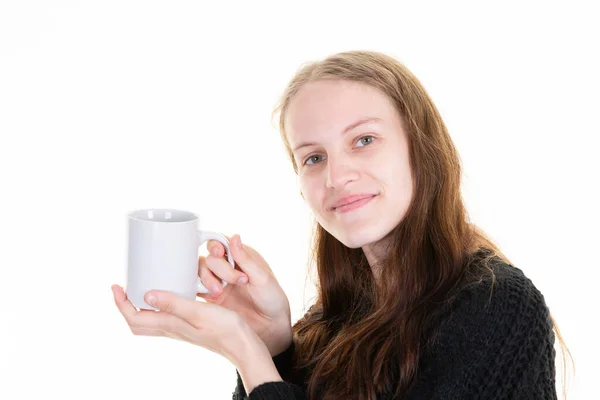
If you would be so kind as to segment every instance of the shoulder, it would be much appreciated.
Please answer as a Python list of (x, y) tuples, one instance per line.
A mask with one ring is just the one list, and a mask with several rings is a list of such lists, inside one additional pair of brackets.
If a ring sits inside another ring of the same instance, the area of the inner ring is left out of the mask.
[(499, 259), (490, 259), (487, 265), (471, 265), (468, 281), (443, 308), (442, 318), (430, 343), (420, 359), (419, 371), (409, 398), (555, 398), (554, 363), (555, 358), (553, 325), (548, 308), (541, 293), (523, 271)]
[(484, 315), (493, 313), (496, 318), (536, 317), (545, 318), (549, 313), (543, 294), (525, 274), (522, 270), (497, 258), (492, 258), (485, 264), (476, 265), (474, 269), (476, 278), (466, 283), (457, 295), (453, 306), (454, 310)]
[(554, 359), (554, 339), (553, 324), (549, 311), (542, 294), (522, 270), (495, 258), (488, 266), (477, 266), (469, 283), (463, 286), (446, 306), (437, 325), (424, 350), (421, 373), (426, 382), (437, 382), (438, 377), (445, 376), (457, 381), (469, 377), (476, 379), (481, 371), (502, 371), (506, 368), (523, 369), (523, 361), (550, 370)]
[(475, 278), (471, 279), (449, 302), (449, 307), (440, 327), (441, 335), (450, 335), (454, 340), (464, 336), (467, 342), (478, 336), (505, 341), (524, 339), (533, 335), (541, 339), (553, 339), (551, 316), (543, 295), (522, 270), (497, 258), (493, 258), (485, 265), (476, 265), (473, 270)]

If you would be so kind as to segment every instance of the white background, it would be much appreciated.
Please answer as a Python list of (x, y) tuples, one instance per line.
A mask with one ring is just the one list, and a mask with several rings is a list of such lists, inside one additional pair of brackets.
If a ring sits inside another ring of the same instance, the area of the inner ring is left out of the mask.
[(200, 214), (203, 228), (238, 234), (267, 258), (289, 297), (294, 321), (302, 315), (314, 292), (306, 277), (311, 217), (300, 196), (295, 177), (271, 118), (271, 111), (285, 85), (302, 63), (350, 48), (376, 50), (395, 56), (417, 75), (437, 105), (460, 152), (464, 168), (464, 195), (472, 220), (482, 226), (543, 293), (575, 359), (577, 371), (570, 387), (570, 399), (588, 399), (597, 395), (597, 366), (598, 262), (598, 111), (599, 107), (598, 14), (589, 2), (470, 2), (279, 2), (275, 4), (181, 1), (0, 1), (0, 273), (0, 399), (55, 397), (70, 399), (228, 399), (235, 385), (235, 368), (226, 360), (202, 348), (164, 338), (134, 337), (113, 303), (110, 284), (126, 282), (126, 213), (132, 209), (159, 207), (188, 209)]

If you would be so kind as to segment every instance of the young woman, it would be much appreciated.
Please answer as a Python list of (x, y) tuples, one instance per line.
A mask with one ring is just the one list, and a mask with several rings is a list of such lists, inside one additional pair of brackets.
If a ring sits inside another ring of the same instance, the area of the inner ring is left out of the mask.
[[(199, 274), (205, 286), (214, 288), (205, 303), (183, 300), (167, 292), (151, 291), (145, 297), (162, 312), (136, 311), (119, 286), (113, 286), (115, 301), (135, 334), (168, 336), (197, 344), (227, 357), (237, 368), (238, 380), (233, 399), (476, 399), (556, 399), (555, 376), (554, 324), (540, 290), (469, 220), (460, 193), (461, 171), (458, 154), (438, 111), (419, 81), (399, 61), (378, 52), (342, 52), (302, 67), (289, 84), (278, 108), (281, 134), (305, 199), (316, 218), (314, 254), (318, 275), (318, 297), (305, 316), (292, 326), (288, 301), (266, 261), (236, 235), (231, 238), (231, 251), (238, 267), (232, 270), (224, 259), (224, 247), (216, 242), (209, 243), (210, 256), (200, 257)], [(231, 284), (221, 288), (220, 278)]]

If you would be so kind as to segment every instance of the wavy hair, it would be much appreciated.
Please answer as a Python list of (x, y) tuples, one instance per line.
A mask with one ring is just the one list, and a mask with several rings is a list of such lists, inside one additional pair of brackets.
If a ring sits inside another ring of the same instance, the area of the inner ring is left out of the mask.
[[(419, 80), (399, 61), (382, 53), (366, 51), (349, 51), (331, 55), (323, 60), (302, 65), (288, 85), (272, 115), (279, 113), (279, 129), (294, 170), (299, 173), (286, 133), (285, 120), (291, 101), (302, 86), (309, 82), (332, 79), (362, 82), (378, 89), (389, 97), (402, 117), (408, 138), (410, 163), (414, 185), (413, 197), (404, 218), (386, 237), (389, 246), (386, 259), (381, 262), (380, 271), (386, 278), (377, 283), (363, 251), (346, 247), (316, 222), (313, 235), (313, 256), (317, 269), (317, 298), (315, 304), (293, 327), (296, 348), (295, 363), (309, 370), (307, 394), (312, 400), (322, 384), (325, 398), (357, 398), (374, 399), (378, 391), (391, 390), (399, 399), (408, 391), (415, 377), (421, 352), (433, 340), (440, 303), (448, 301), (476, 271), (469, 267), (476, 263), (486, 265), (494, 256), (511, 264), (489, 237), (480, 229), (469, 221), (460, 190), (461, 168), (459, 156), (440, 114)], [(564, 349), (564, 343), (553, 319), (554, 329)], [(399, 366), (399, 377), (393, 374), (393, 365)]]

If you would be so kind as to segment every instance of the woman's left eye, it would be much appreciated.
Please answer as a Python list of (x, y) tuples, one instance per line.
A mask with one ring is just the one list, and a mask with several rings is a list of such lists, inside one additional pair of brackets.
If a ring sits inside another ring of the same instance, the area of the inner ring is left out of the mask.
[(360, 143), (364, 146), (360, 146), (358, 147), (363, 147), (372, 143), (374, 139), (374, 137), (372, 136), (364, 136), (359, 139), (358, 138), (358, 143)]

